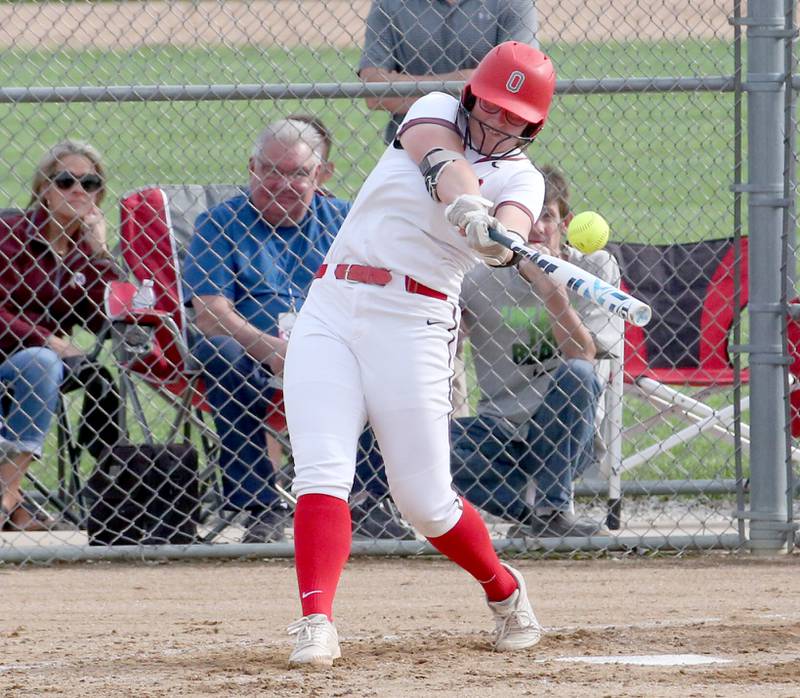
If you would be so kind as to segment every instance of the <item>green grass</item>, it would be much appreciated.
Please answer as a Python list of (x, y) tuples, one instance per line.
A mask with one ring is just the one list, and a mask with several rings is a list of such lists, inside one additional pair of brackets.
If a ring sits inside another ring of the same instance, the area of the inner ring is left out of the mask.
[[(605, 214), (617, 239), (685, 240), (728, 235), (732, 227), (730, 188), (733, 164), (732, 94), (676, 94), (565, 96), (556, 99), (549, 124), (530, 151), (536, 163), (557, 163), (572, 179), (575, 209), (594, 208)], [(9, 202), (25, 203), (33, 167), (44, 146), (68, 135), (94, 142), (107, 156), (113, 196), (146, 183), (242, 181), (253, 136), (270, 118), (302, 108), (320, 115), (334, 131), (337, 173), (331, 188), (341, 196), (352, 197), (384, 148), (379, 135), (385, 116), (367, 111), (362, 100), (343, 99), (322, 101), (151, 103), (40, 105), (0, 105), (0, 120), (6, 142), (1, 159), (10, 166), (0, 173), (0, 197)], [(359, 49), (346, 50), (297, 48), (291, 51), (223, 47), (183, 49), (164, 46), (139, 48), (134, 51), (8, 52), (0, 66), (0, 84), (11, 86), (249, 83), (352, 82)], [(678, 42), (548, 45), (562, 78), (732, 74), (732, 48), (723, 42)], [(114, 220), (113, 202), (106, 207)]]
[[(572, 180), (574, 209), (597, 209), (610, 221), (613, 238), (624, 240), (676, 242), (726, 236), (732, 232), (733, 94), (672, 94), (557, 96), (548, 125), (529, 152), (536, 163), (556, 163)], [(368, 112), (361, 99), (298, 101), (88, 104), (44, 105), (0, 105), (0, 127), (3, 139), (0, 196), (5, 204), (24, 205), (35, 163), (46, 145), (69, 136), (91, 141), (105, 154), (110, 174), (110, 195), (104, 207), (113, 223), (119, 220), (114, 204), (121, 193), (147, 183), (244, 182), (250, 145), (265, 121), (299, 109), (319, 115), (334, 132), (337, 172), (331, 187), (339, 196), (352, 198), (383, 149), (380, 135), (386, 116)], [(0, 84), (7, 86), (253, 83), (353, 82), (359, 51), (299, 47), (293, 50), (217, 47), (184, 49), (153, 45), (130, 51), (6, 51), (0, 64)], [(543, 48), (552, 56), (562, 79), (636, 76), (651, 77), (733, 74), (733, 47), (722, 42), (686, 42), (554, 44)], [(731, 460), (709, 439), (706, 446), (692, 445), (648, 466), (648, 475), (668, 477), (730, 476)], [(147, 409), (158, 429), (165, 429), (169, 413), (153, 398)], [(36, 469), (50, 480), (52, 470), (42, 465)], [(639, 417), (628, 408), (626, 423)]]

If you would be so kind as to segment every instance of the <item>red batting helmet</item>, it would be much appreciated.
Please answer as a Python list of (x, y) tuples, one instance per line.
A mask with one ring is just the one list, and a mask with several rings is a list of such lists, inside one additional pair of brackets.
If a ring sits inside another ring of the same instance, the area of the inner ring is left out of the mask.
[(467, 110), (471, 112), (475, 98), (481, 98), (501, 107), (532, 124), (538, 124), (537, 132), (545, 122), (555, 89), (556, 75), (552, 62), (548, 56), (530, 45), (514, 41), (507, 41), (493, 48), (480, 62), (463, 88), (461, 102)]

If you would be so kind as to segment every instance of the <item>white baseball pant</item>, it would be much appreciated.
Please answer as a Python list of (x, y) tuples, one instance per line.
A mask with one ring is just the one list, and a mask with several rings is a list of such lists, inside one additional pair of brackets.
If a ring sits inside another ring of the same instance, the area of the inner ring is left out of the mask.
[(460, 311), (456, 299), (444, 300), (406, 292), (399, 274), (386, 286), (350, 282), (327, 275), (315, 281), (293, 329), (286, 356), (284, 384), (285, 405), (295, 467), (293, 491), (296, 496), (313, 493), (325, 494), (347, 500), (353, 483), (358, 439), (368, 419), (381, 448), (391, 494), (402, 515), (425, 537), (442, 536), (457, 523), (461, 513), (450, 475), (449, 415), (452, 408), (450, 392)]

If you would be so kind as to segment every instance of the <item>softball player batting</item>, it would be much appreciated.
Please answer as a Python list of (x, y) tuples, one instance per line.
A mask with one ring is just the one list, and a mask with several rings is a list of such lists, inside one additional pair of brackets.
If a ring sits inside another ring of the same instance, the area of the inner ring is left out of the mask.
[(294, 492), (298, 498), (294, 526), (295, 553), (302, 617), (288, 628), (297, 640), (289, 661), (293, 665), (329, 666), (341, 655), (332, 613), (334, 594), (352, 542), (348, 498), (353, 481), (358, 438), (368, 419), (378, 438), (393, 498), (405, 518), (439, 550), (480, 582), (496, 624), (493, 646), (499, 651), (525, 648), (538, 643), (542, 631), (530, 605), (522, 575), (498, 559), (485, 526), (477, 511), (453, 492), (450, 473), (449, 414), (452, 408), (450, 391), (459, 320), (458, 298), (463, 275), (480, 260), (494, 267), (516, 263), (514, 254), (489, 239), (488, 226), (495, 225), (524, 242), (543, 202), (544, 180), (522, 151), (545, 124), (555, 85), (555, 73), (549, 57), (524, 43), (506, 42), (493, 49), (478, 65), (459, 99), (436, 92), (419, 99), (407, 114), (395, 139), (367, 178), (321, 268), (297, 320), (288, 346), (284, 383), (286, 411), (295, 465)]

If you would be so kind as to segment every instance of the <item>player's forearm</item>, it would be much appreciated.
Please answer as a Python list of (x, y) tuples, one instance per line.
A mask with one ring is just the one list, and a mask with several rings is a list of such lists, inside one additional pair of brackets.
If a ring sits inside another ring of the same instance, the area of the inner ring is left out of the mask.
[(470, 164), (465, 160), (457, 160), (446, 167), (439, 178), (436, 189), (441, 203), (450, 204), (459, 196), (463, 194), (481, 195), (479, 181)]
[(551, 317), (551, 322), (556, 344), (561, 355), (569, 359), (582, 359), (594, 361), (596, 354), (596, 348), (592, 336), (570, 303), (566, 291), (563, 287), (558, 287), (545, 300), (545, 305)]

